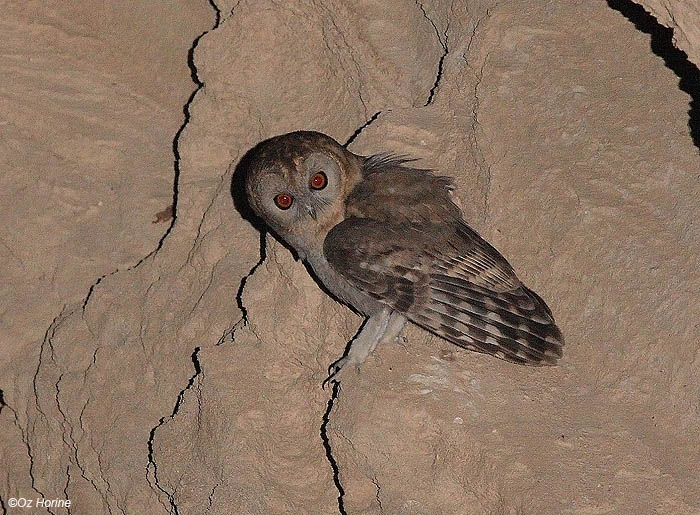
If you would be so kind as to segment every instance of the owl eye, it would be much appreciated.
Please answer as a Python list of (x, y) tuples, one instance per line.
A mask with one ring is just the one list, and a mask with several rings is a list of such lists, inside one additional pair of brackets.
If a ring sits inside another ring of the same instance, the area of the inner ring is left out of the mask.
[(282, 210), (286, 210), (290, 208), (294, 200), (292, 196), (284, 193), (278, 195), (273, 199), (277, 207)]
[(310, 181), (310, 187), (315, 190), (321, 190), (325, 188), (327, 184), (327, 175), (323, 172), (318, 172), (313, 175)]

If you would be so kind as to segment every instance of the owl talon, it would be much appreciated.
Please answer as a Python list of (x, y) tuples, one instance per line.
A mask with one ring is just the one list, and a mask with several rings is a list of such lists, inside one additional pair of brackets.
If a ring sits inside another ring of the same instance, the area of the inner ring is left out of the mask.
[[(343, 371), (349, 370), (353, 361), (352, 357), (348, 355), (341, 358), (329, 366), (328, 372), (329, 374), (327, 378), (323, 381), (322, 386), (325, 389), (326, 384), (333, 382), (340, 382), (341, 380)], [(360, 363), (356, 361), (355, 366), (356, 373), (359, 373)]]

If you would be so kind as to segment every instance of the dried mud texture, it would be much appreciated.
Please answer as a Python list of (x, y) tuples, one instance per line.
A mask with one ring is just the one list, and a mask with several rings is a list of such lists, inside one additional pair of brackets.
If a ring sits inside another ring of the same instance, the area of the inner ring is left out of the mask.
[[(103, 12), (35, 3), (26, 12), (3, 4), (8, 50), (0, 57), (13, 79), (0, 86), (3, 115), (3, 249), (2, 366), (0, 370), (0, 507), (7, 512), (10, 497), (72, 499), (72, 513), (136, 513), (691, 514), (700, 511), (697, 440), (700, 436), (700, 303), (699, 154), (688, 128), (689, 95), (678, 87), (678, 77), (649, 48), (649, 37), (606, 3), (517, 1), (505, 2), (226, 2), (215, 0), (178, 7), (149, 3), (128, 9), (97, 7)], [(456, 179), (458, 199), (469, 222), (507, 256), (525, 282), (548, 300), (567, 338), (566, 357), (558, 368), (532, 369), (463, 351), (415, 327), (408, 328), (403, 344), (381, 348), (338, 388), (320, 389), (329, 364), (340, 356), (362, 320), (324, 294), (286, 248), (250, 223), (240, 198), (241, 158), (261, 138), (300, 128), (325, 131), (361, 155), (382, 150), (408, 154)], [(168, 218), (174, 172), (176, 204), (171, 228), (152, 221)]]
[(674, 33), (674, 43), (687, 54), (691, 61), (695, 63), (700, 63), (700, 6), (695, 0), (642, 0), (636, 3), (641, 5), (648, 11), (662, 24), (672, 29)]

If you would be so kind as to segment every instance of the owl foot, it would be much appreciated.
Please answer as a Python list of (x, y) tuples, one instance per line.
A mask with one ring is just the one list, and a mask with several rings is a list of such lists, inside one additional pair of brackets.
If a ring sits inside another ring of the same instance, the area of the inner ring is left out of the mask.
[(340, 382), (343, 372), (354, 368), (357, 373), (361, 365), (376, 347), (378, 343), (389, 341), (396, 341), (405, 324), (406, 320), (404, 316), (396, 312), (390, 312), (386, 309), (369, 317), (351, 343), (346, 355), (339, 359), (329, 367), (329, 376), (322, 384), (323, 388), (329, 382)]
[(345, 378), (349, 372), (346, 371), (354, 368), (356, 373), (359, 373), (361, 363), (352, 358), (350, 355), (346, 355), (330, 365), (328, 370), (329, 376), (323, 381), (322, 386), (325, 389), (326, 384), (333, 382), (339, 382), (343, 376), (342, 372), (345, 371)]

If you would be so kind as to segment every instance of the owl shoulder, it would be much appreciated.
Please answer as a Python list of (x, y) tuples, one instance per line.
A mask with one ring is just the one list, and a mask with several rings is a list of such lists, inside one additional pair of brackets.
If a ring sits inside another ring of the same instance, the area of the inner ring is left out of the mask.
[(362, 179), (355, 187), (346, 200), (346, 216), (352, 216), (382, 220), (394, 220), (398, 222), (423, 223), (435, 223), (461, 217), (461, 212), (452, 201), (450, 192), (455, 188), (452, 181), (449, 177), (434, 175), (431, 170), (408, 167), (403, 164), (409, 161), (404, 158), (382, 154), (367, 158), (364, 166)]

